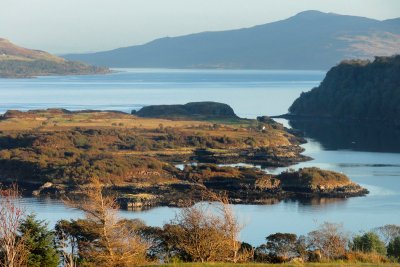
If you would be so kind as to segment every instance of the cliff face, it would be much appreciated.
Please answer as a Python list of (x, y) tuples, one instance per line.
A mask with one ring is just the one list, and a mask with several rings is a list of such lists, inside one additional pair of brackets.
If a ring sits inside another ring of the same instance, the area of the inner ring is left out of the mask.
[(377, 121), (400, 121), (400, 55), (389, 57), (376, 57), (373, 62), (361, 60), (344, 61), (330, 70), (321, 84), (317, 87), (306, 93), (302, 93), (300, 97), (296, 100), (289, 109), (290, 115), (309, 117), (325, 117), (343, 119), (372, 120)]

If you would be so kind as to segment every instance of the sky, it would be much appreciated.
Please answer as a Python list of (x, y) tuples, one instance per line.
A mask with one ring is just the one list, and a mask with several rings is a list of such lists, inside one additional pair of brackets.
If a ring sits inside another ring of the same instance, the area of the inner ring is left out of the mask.
[(169, 36), (176, 36), (205, 31), (214, 31), (249, 27), (284, 19), (306, 10), (315, 10), (367, 17), (381, 20), (400, 17), (400, 0), (0, 0), (0, 37), (5, 38), (19, 45), (30, 48), (43, 50), (58, 54), (81, 52), (89, 52), (106, 50), (145, 43), (158, 38)]

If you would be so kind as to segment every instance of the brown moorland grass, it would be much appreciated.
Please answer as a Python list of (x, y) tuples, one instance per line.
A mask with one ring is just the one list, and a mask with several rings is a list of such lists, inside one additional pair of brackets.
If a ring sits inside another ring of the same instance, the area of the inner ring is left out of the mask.
[(54, 110), (47, 110), (42, 112), (17, 112), (11, 117), (4, 120), (0, 120), (0, 131), (36, 131), (41, 132), (64, 131), (73, 129), (78, 127), (88, 129), (133, 129), (146, 131), (147, 136), (151, 135), (150, 130), (169, 127), (178, 130), (183, 134), (207, 135), (209, 136), (235, 138), (246, 138), (249, 136), (258, 137), (262, 142), (264, 146), (290, 145), (286, 132), (279, 130), (270, 130), (263, 133), (253, 130), (257, 122), (253, 120), (241, 120), (233, 122), (228, 121), (224, 124), (219, 124), (215, 129), (215, 123), (207, 121), (185, 120), (174, 120), (150, 118), (143, 118), (128, 114), (104, 111), (71, 113), (67, 114)]
[[(178, 156), (178, 161), (187, 161), (199, 148), (206, 149), (208, 153), (222, 157), (236, 157), (239, 149), (248, 150), (262, 148), (271, 149), (276, 157), (283, 153), (282, 157), (296, 157), (296, 151), (286, 150), (284, 146), (293, 147), (293, 136), (278, 125), (270, 124), (261, 124), (255, 120), (239, 120), (241, 124), (217, 124), (207, 121), (186, 120), (182, 121), (165, 119), (143, 118), (126, 113), (107, 111), (89, 111), (73, 112), (61, 109), (24, 111), (8, 111), (0, 119), (0, 160), (2, 171), (12, 178), (27, 181), (51, 182), (61, 184), (73, 181), (81, 183), (88, 177), (95, 175), (102, 177), (105, 181), (119, 183), (133, 182), (132, 178), (152, 176), (157, 177), (168, 177), (167, 182), (177, 175), (177, 171), (168, 162)], [(17, 175), (15, 172), (16, 166), (20, 171)], [(267, 129), (261, 131), (260, 125)], [(283, 147), (282, 152), (279, 147)], [(33, 172), (36, 176), (32, 177)]]

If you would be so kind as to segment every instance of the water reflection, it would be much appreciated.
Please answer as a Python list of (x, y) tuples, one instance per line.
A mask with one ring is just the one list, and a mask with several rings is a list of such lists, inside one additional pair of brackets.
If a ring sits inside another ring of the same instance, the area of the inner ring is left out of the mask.
[(290, 126), (303, 132), (304, 132), (307, 137), (317, 140), (326, 150), (350, 150), (359, 151), (382, 152), (400, 152), (400, 126), (393, 126), (395, 125), (373, 122), (345, 122), (326, 120), (290, 120)]
[(308, 198), (299, 198), (294, 201), (297, 201), (299, 205), (299, 207), (304, 206), (311, 207), (315, 206), (319, 208), (317, 209), (322, 209), (326, 208), (326, 206), (334, 204), (336, 205), (340, 204), (344, 204), (346, 202), (347, 198), (335, 198), (317, 197), (312, 197)]

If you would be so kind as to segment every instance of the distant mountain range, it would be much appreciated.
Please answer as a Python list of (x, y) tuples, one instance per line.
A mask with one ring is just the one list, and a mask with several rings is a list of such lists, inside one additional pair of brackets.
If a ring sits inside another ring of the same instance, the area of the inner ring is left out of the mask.
[(110, 71), (106, 68), (102, 68), (88, 65), (84, 63), (65, 60), (65, 59), (48, 53), (43, 51), (24, 48), (14, 44), (8, 40), (0, 37), (0, 78), (23, 78), (36, 76), (53, 75), (87, 74), (106, 73)]
[(374, 56), (387, 56), (400, 53), (400, 18), (381, 21), (362, 17), (342, 15), (315, 11), (305, 11), (287, 19), (253, 27), (234, 30), (214, 32), (206, 32), (176, 37), (168, 37), (155, 40), (146, 44), (133, 46), (95, 53), (66, 55), (65, 58), (72, 60), (77, 60), (100, 66), (116, 67), (173, 68), (232, 68), (255, 69), (328, 69), (344, 59), (359, 58), (370, 58)]

